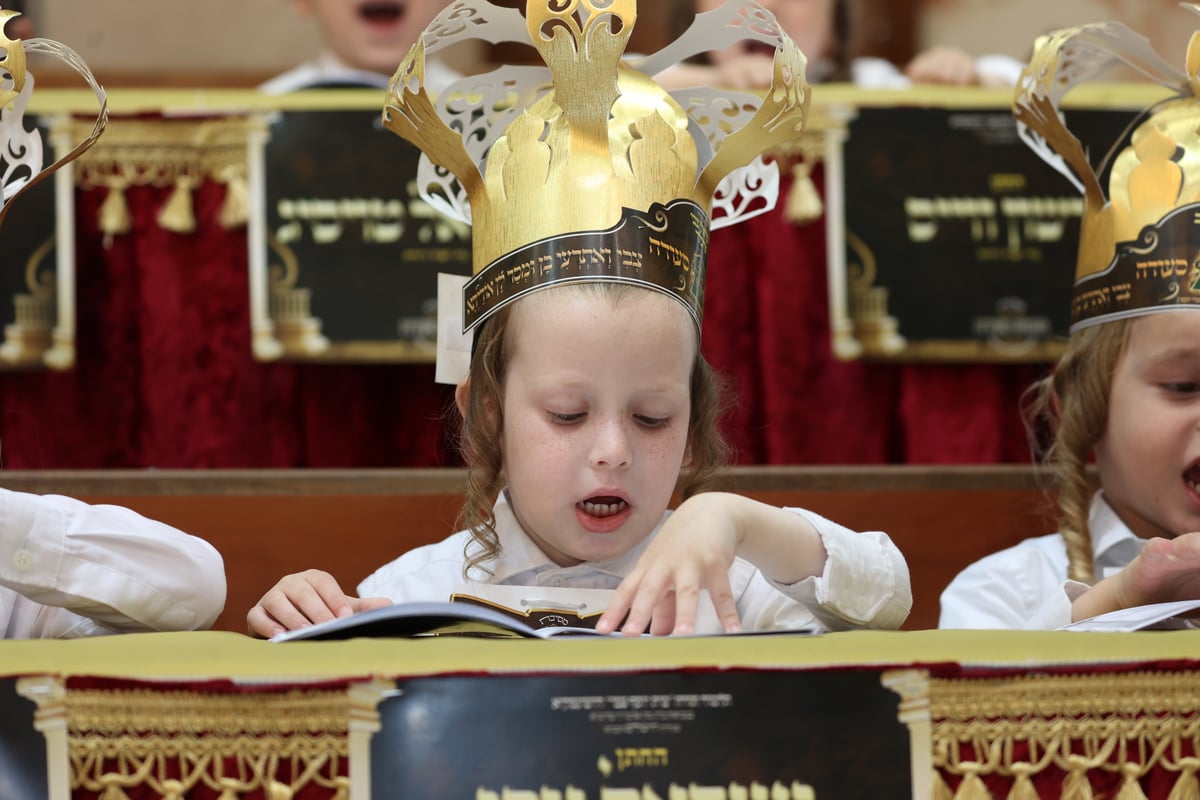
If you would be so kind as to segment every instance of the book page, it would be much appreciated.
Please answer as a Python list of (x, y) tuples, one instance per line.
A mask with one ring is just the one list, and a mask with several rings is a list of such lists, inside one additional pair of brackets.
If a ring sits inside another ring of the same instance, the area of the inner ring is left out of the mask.
[(1196, 627), (1190, 620), (1183, 616), (1188, 612), (1200, 609), (1200, 600), (1185, 600), (1132, 607), (1099, 615), (1070, 624), (1059, 629), (1069, 631), (1093, 631), (1126, 632), (1151, 629), (1176, 629)]

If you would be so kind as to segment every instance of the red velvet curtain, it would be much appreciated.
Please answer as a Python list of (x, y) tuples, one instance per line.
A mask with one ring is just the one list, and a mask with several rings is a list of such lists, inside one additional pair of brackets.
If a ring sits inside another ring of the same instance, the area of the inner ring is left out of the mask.
[(71, 372), (0, 373), (0, 440), (5, 468), (206, 467), (335, 467), (450, 466), (456, 463), (442, 418), (453, 393), (434, 383), (432, 365), (328, 365), (257, 362), (250, 349), (247, 240), (244, 228), (226, 230), (215, 221), (226, 191), (221, 184), (205, 183), (194, 194), (196, 233), (178, 234), (162, 229), (155, 219), (171, 188), (131, 187), (126, 190), (133, 231), (115, 236), (107, 247), (96, 225), (106, 189), (77, 193), (77, 364)]
[[(824, 218), (798, 225), (785, 220), (782, 199), (791, 188), (788, 176), (781, 187), (781, 201), (772, 212), (712, 233), (702, 346), (712, 364), (731, 380), (736, 399), (727, 430), (741, 463), (786, 464), (922, 463), (976, 463), (1027, 462), (1030, 456), (1019, 408), (1021, 392), (1046, 369), (1045, 365), (943, 364), (903, 364), (863, 361), (839, 361), (831, 353), (825, 227)], [(823, 194), (823, 172), (818, 168), (812, 176)]]
[[(205, 183), (194, 193), (196, 233), (178, 234), (162, 229), (155, 219), (171, 188), (131, 187), (126, 190), (133, 226), (106, 245), (96, 225), (105, 189), (77, 193), (77, 365), (69, 372), (32, 371), (0, 373), (0, 459), (6, 468), (399, 467), (458, 465), (453, 439), (450, 388), (434, 384), (432, 365), (330, 365), (256, 362), (250, 348), (246, 235), (244, 229), (227, 230), (215, 221), (226, 191), (221, 184)], [(713, 233), (702, 346), (710, 359), (729, 379), (737, 402), (725, 424), (740, 463), (785, 464), (860, 463), (985, 463), (1029, 460), (1017, 409), (1019, 394), (1036, 375), (1039, 367), (982, 365), (906, 365), (838, 361), (830, 354), (824, 221), (793, 226), (775, 212)]]

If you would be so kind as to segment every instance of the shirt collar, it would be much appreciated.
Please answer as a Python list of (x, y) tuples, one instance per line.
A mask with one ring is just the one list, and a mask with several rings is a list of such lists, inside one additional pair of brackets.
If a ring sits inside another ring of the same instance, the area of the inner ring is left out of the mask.
[(1136, 536), (1128, 526), (1122, 521), (1103, 496), (1103, 491), (1099, 490), (1094, 494), (1089, 511), (1089, 530), (1093, 544), (1093, 555), (1098, 577), (1102, 577), (1108, 570), (1124, 568), (1141, 549), (1146, 541)]
[(533, 576), (545, 571), (556, 571), (566, 574), (598, 574), (611, 577), (613, 587), (630, 572), (669, 514), (665, 512), (663, 518), (648, 537), (625, 553), (612, 559), (594, 562), (587, 562), (571, 567), (559, 567), (549, 558), (524, 530), (517, 520), (508, 499), (507, 492), (502, 490), (494, 506), (497, 534), (501, 548), (500, 555), (488, 566), (492, 573), (491, 583), (532, 583)]
[(323, 51), (316, 60), (315, 65), (319, 78), (331, 79), (351, 85), (357, 83), (376, 88), (387, 88), (392, 76), (356, 68), (347, 64), (331, 51)]

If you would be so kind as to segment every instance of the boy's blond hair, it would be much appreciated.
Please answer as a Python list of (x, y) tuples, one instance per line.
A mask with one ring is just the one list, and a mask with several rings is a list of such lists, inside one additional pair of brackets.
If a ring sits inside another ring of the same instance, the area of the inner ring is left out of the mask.
[(1094, 582), (1093, 547), (1088, 523), (1089, 505), (1094, 489), (1088, 475), (1088, 463), (1096, 444), (1105, 432), (1113, 376), (1128, 339), (1131, 320), (1123, 319), (1083, 328), (1073, 333), (1052, 374), (1033, 384), (1027, 392), (1026, 420), (1032, 432), (1047, 426), (1054, 437), (1041, 454), (1041, 461), (1051, 469), (1056, 489), (1059, 514), (1059, 530), (1067, 549), (1069, 578), (1088, 583)]

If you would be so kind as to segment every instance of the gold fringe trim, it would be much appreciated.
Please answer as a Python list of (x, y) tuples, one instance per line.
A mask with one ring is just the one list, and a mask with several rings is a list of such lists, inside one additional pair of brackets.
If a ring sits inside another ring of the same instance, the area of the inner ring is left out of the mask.
[(125, 193), (125, 189), (128, 183), (122, 176), (112, 175), (105, 182), (108, 187), (108, 192), (99, 210), (99, 218), (98, 227), (103, 236), (105, 247), (111, 246), (113, 236), (128, 233), (131, 229), (131, 218)]
[(985, 784), (976, 772), (972, 771), (968, 771), (965, 777), (954, 795), (954, 800), (991, 800), (991, 796)]
[(846, 120), (824, 111), (810, 109), (810, 119), (804, 133), (796, 139), (773, 148), (769, 154), (778, 163), (781, 170), (790, 169), (793, 179), (791, 187), (784, 201), (783, 215), (786, 220), (795, 224), (805, 224), (820, 218), (824, 212), (824, 204), (811, 178), (811, 170), (827, 158), (828, 136), (832, 133), (844, 134), (847, 129)]
[(67, 702), (68, 745), (73, 789), (97, 793), (104, 800), (128, 800), (127, 789), (144, 786), (166, 799), (181, 800), (203, 786), (223, 800), (234, 800), (251, 793), (273, 800), (289, 800), (302, 788), (313, 784), (335, 798), (348, 798), (349, 728), (356, 704), (344, 689), (334, 690), (230, 695), (136, 690), (83, 690), (69, 692)]
[(953, 800), (954, 796), (943, 776), (941, 772), (935, 770), (933, 777), (933, 782), (931, 796), (931, 800)]
[(199, 182), (189, 176), (180, 174), (176, 179), (175, 187), (171, 195), (160, 211), (157, 218), (159, 224), (163, 229), (178, 233), (193, 233), (196, 227), (196, 222), (193, 209), (192, 191)]
[(1200, 800), (1196, 774), (1200, 765), (1200, 751), (1200, 671), (1011, 677), (994, 679), (930, 680), (930, 707), (934, 747), (935, 797), (948, 774), (963, 776), (954, 800), (988, 797), (984, 782), (989, 776), (1013, 780), (1007, 800), (1034, 800), (1037, 796), (1032, 777), (1052, 768), (1063, 773), (1062, 800), (1094, 800), (1089, 774), (1099, 771), (1121, 775), (1121, 784), (1114, 800), (1146, 800), (1140, 781), (1154, 769), (1178, 774), (1170, 800)]
[[(221, 182), (226, 188), (226, 198), (219, 215), (219, 222), (227, 229), (247, 224), (250, 208), (247, 172), (247, 149), (251, 136), (262, 135), (266, 128), (265, 120), (257, 117), (231, 116), (216, 119), (136, 118), (115, 118), (110, 120), (106, 133), (93, 147), (76, 161), (76, 182), (83, 190), (109, 186), (110, 194), (101, 208), (99, 226), (107, 241), (130, 230), (129, 213), (122, 191), (130, 186), (172, 187), (172, 192), (158, 214), (158, 222), (164, 229), (184, 234), (194, 233), (196, 226), (191, 194), (205, 181)], [(114, 197), (114, 187), (120, 187), (119, 196)]]
[(1168, 796), (1167, 800), (1200, 800), (1200, 782), (1198, 782), (1196, 774), (1200, 761), (1194, 757), (1181, 759), (1180, 767), (1182, 771)]
[(1012, 771), (1016, 778), (1013, 786), (1008, 795), (1006, 800), (1040, 800), (1040, 797), (1033, 784), (1031, 778), (1033, 770), (1033, 765), (1027, 762), (1012, 764)]
[(819, 195), (811, 178), (811, 165), (807, 160), (796, 161), (792, 166), (793, 181), (786, 200), (784, 215), (788, 221), (797, 224), (809, 222), (820, 218), (824, 211), (823, 201)]
[(224, 228), (229, 229), (244, 226), (249, 220), (251, 204), (248, 183), (244, 173), (239, 173), (234, 167), (228, 166), (223, 169), (217, 177), (226, 187), (226, 195), (218, 216), (218, 221)]

